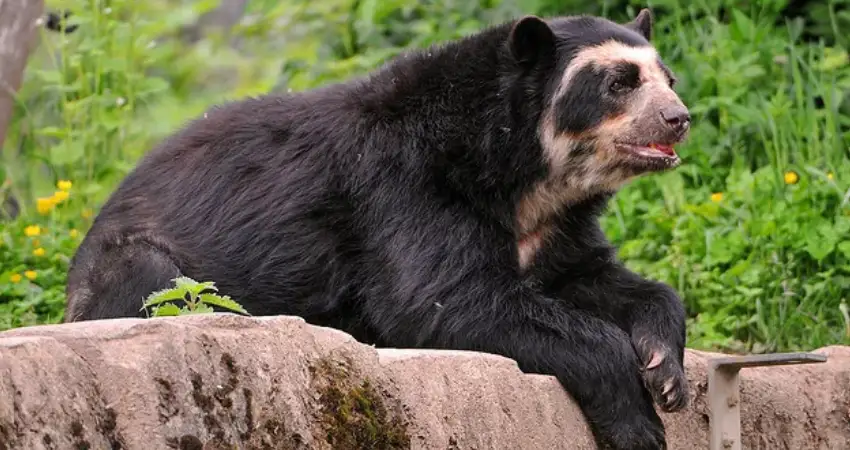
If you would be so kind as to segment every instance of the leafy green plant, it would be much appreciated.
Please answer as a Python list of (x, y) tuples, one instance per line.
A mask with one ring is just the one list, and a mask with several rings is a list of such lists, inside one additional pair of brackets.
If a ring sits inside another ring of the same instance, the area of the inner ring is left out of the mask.
[[(188, 315), (193, 314), (213, 313), (215, 307), (246, 315), (250, 314), (239, 304), (226, 295), (217, 294), (218, 290), (213, 282), (199, 282), (187, 277), (179, 277), (172, 280), (176, 286), (151, 293), (145, 300), (142, 311), (152, 307), (152, 317)], [(183, 306), (179, 306), (172, 302), (184, 302)]]
[(82, 238), (81, 229), (87, 228), (92, 213), (84, 206), (71, 182), (67, 180), (59, 180), (52, 195), (39, 198), (34, 208), (37, 212), (8, 222), (0, 221), (0, 330), (46, 322), (50, 323), (62, 320), (65, 301), (64, 290), (69, 259)]

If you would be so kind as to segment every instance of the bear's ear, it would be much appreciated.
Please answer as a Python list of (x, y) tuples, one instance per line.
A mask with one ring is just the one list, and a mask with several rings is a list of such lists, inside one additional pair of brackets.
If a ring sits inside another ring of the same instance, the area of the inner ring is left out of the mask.
[(641, 34), (647, 41), (651, 41), (653, 22), (652, 12), (647, 8), (642, 8), (634, 20), (624, 25), (627, 27)]
[(554, 34), (546, 22), (535, 16), (526, 16), (521, 18), (514, 24), (509, 37), (509, 45), (512, 56), (518, 63), (524, 66), (532, 66), (540, 61), (541, 58), (549, 57), (554, 50), (555, 42), (555, 38)]

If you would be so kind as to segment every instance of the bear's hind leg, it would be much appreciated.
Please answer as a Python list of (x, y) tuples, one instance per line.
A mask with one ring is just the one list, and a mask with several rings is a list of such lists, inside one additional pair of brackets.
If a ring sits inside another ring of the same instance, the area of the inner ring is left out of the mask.
[(144, 301), (150, 293), (170, 287), (174, 278), (181, 276), (181, 271), (167, 253), (143, 242), (135, 242), (112, 248), (102, 253), (90, 253), (80, 254), (70, 271), (67, 292), (68, 301), (64, 321), (68, 322), (125, 317), (146, 317), (148, 313), (142, 309)]

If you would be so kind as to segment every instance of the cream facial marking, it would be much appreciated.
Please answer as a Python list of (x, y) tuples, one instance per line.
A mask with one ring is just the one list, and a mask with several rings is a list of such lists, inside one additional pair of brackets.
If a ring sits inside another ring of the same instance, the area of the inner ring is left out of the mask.
[[(576, 147), (578, 139), (586, 139), (591, 136), (575, 136), (558, 132), (556, 127), (554, 106), (570, 87), (573, 78), (579, 71), (588, 66), (603, 68), (612, 67), (620, 63), (627, 62), (635, 64), (639, 69), (641, 84), (651, 89), (653, 95), (641, 95), (629, 109), (633, 111), (639, 111), (647, 108), (654, 97), (679, 98), (669, 85), (669, 76), (659, 63), (659, 55), (653, 46), (633, 47), (614, 40), (610, 40), (598, 45), (585, 48), (579, 51), (570, 63), (562, 78), (558, 88), (542, 118), (538, 131), (542, 147), (555, 175), (561, 175), (572, 151)], [(618, 135), (621, 131), (629, 126), (627, 122), (637, 115), (627, 113), (617, 118), (606, 120), (601, 126), (590, 131), (596, 136), (600, 136), (604, 139)], [(581, 183), (587, 187), (596, 185), (599, 181), (590, 176), (586, 183)], [(572, 197), (583, 197), (581, 192), (569, 195), (566, 200)], [(615, 187), (628, 180), (622, 182), (614, 183)]]
[(561, 80), (558, 90), (553, 99), (559, 99), (569, 87), (572, 79), (578, 71), (589, 65), (600, 67), (610, 67), (622, 62), (630, 62), (640, 67), (641, 80), (645, 83), (662, 83), (666, 85), (668, 81), (668, 75), (659, 64), (659, 56), (656, 49), (652, 46), (634, 47), (614, 40), (610, 40), (598, 45), (586, 47), (579, 51), (571, 61)]
[[(678, 96), (670, 86), (672, 76), (662, 65), (656, 49), (651, 46), (633, 47), (611, 39), (599, 45), (584, 48), (577, 53), (564, 72), (557, 90), (542, 117), (538, 130), (539, 139), (550, 168), (550, 176), (522, 199), (517, 208), (517, 245), (520, 269), (525, 270), (532, 264), (534, 255), (545, 243), (552, 230), (549, 224), (550, 218), (567, 206), (599, 193), (616, 191), (637, 174), (619, 165), (624, 155), (615, 149), (619, 139), (641, 133), (642, 124), (635, 121), (658, 114), (654, 111), (659, 102), (679, 102)], [(622, 63), (631, 63), (639, 68), (640, 90), (619, 115), (606, 118), (597, 126), (577, 135), (557, 131), (555, 106), (568, 91), (576, 74), (588, 66), (604, 69), (613, 68)], [(582, 146), (591, 151), (586, 157), (571, 160), (571, 155)]]

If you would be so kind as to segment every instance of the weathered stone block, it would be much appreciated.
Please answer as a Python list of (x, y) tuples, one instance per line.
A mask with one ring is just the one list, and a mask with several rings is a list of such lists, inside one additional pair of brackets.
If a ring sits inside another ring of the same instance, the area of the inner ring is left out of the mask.
[[(394, 349), (377, 349), (359, 343), (343, 332), (309, 325), (295, 317), (250, 318), (225, 314), (153, 319), (125, 319), (22, 328), (0, 334), (0, 449), (335, 449), (595, 449), (583, 416), (553, 377), (521, 373), (512, 359), (470, 352)], [(830, 356), (826, 364), (749, 369), (742, 372), (744, 448), (751, 449), (850, 449), (850, 348), (838, 346), (817, 350)], [(694, 400), (685, 412), (664, 415), (671, 449), (703, 449), (708, 447), (708, 412), (706, 402), (706, 363), (709, 352), (687, 351), (686, 364)]]

